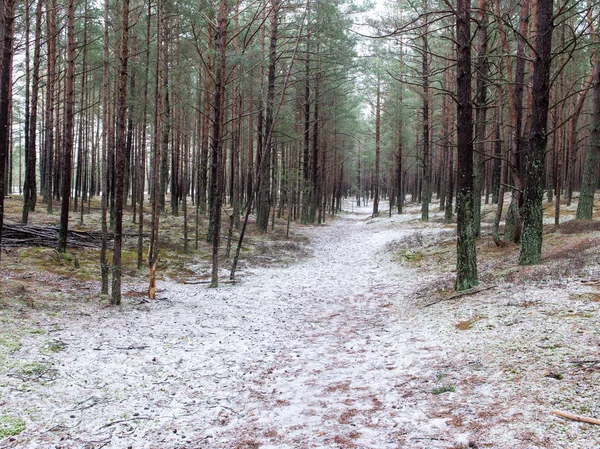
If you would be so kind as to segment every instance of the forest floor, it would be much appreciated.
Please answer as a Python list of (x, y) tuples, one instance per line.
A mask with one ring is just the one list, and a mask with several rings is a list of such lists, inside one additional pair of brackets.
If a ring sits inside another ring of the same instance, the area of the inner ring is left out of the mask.
[(263, 241), (235, 283), (208, 290), (205, 284), (183, 284), (184, 279), (202, 279), (207, 269), (204, 260), (186, 266), (185, 277), (161, 280), (160, 301), (142, 302), (145, 285), (132, 275), (121, 307), (110, 307), (96, 294), (97, 280), (73, 277), (66, 261), (46, 256), (59, 267), (53, 271), (17, 264), (22, 251), (12, 251), (0, 264), (0, 448), (221, 448), (225, 449), (284, 448), (598, 448), (600, 427), (568, 421), (550, 414), (555, 409), (600, 418), (600, 234), (595, 223), (565, 223), (558, 231), (548, 224), (542, 265), (518, 267), (518, 246), (495, 247), (486, 231), (478, 246), (481, 285), (470, 294), (458, 297), (452, 292), (455, 247), (454, 226), (443, 224), (439, 213), (431, 213), (431, 222), (421, 223), (417, 207), (404, 214), (369, 218), (369, 208), (347, 207), (350, 211), (322, 226), (294, 226), (292, 240)]

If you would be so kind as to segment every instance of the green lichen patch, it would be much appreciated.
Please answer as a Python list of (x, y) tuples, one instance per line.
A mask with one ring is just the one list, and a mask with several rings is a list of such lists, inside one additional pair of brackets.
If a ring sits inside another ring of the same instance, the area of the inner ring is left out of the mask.
[(18, 435), (25, 430), (25, 424), (24, 420), (18, 417), (8, 414), (0, 415), (0, 439), (10, 436), (14, 436)]

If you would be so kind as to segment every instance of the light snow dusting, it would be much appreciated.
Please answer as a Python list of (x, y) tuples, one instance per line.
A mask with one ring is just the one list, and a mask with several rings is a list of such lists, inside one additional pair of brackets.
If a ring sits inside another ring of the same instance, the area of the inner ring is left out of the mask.
[[(526, 392), (511, 390), (505, 379), (513, 375), (481, 358), (485, 351), (469, 340), (472, 336), (454, 329), (455, 315), (429, 308), (418, 311), (407, 298), (426, 281), (413, 269), (393, 262), (386, 245), (415, 231), (402, 221), (414, 220), (415, 215), (395, 216), (395, 224), (386, 219), (367, 220), (367, 207), (322, 226), (301, 228), (310, 238), (313, 255), (288, 267), (247, 269), (236, 283), (209, 290), (205, 285), (162, 284), (161, 301), (138, 304), (133, 299), (120, 308), (107, 308), (38, 323), (65, 349), (52, 355), (29, 352), (26, 344), (17, 356), (51, 364), (52, 368), (35, 381), (0, 375), (0, 405), (10, 411), (22, 410), (26, 415), (26, 429), (21, 435), (1, 440), (0, 447), (37, 448), (270, 448), (377, 448), (559, 447), (521, 439), (518, 431), (495, 417), (489, 432), (483, 429), (487, 414), (498, 408), (507, 412), (503, 419), (511, 420), (515, 412), (508, 409)], [(512, 310), (497, 318), (489, 307), (484, 313), (498, 329), (508, 320), (513, 320)], [(536, 420), (534, 401), (530, 401), (518, 420)], [(460, 313), (470, 317), (483, 311), (461, 308)], [(541, 422), (554, 423), (558, 419), (544, 416)], [(527, 365), (527, 355), (522, 353), (522, 364)], [(533, 435), (542, 424), (534, 424)]]

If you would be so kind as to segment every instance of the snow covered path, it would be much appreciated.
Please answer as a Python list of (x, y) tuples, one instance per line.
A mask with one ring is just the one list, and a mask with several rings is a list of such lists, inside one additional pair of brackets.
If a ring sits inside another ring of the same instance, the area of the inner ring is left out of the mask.
[(119, 448), (350, 448), (447, 447), (439, 437), (447, 431), (444, 419), (428, 419), (424, 410), (407, 403), (415, 378), (432, 375), (433, 359), (441, 357), (441, 351), (412, 322), (401, 316), (399, 305), (416, 283), (400, 265), (392, 265), (382, 247), (402, 231), (374, 227), (352, 214), (324, 227), (309, 229), (315, 256), (290, 267), (255, 269), (238, 283), (211, 290), (199, 285), (166, 284), (167, 300), (146, 305), (102, 310), (95, 316), (70, 316), (50, 331), (53, 338), (64, 343), (64, 350), (51, 356), (57, 378), (44, 384), (29, 383), (26, 388), (13, 388), (1, 399), (13, 409), (20, 405), (30, 413), (26, 431), (6, 447)]

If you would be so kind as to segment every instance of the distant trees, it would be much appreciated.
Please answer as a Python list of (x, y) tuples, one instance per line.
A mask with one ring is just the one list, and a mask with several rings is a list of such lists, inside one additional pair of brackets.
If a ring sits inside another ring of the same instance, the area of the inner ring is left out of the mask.
[[(183, 216), (181, 234), (175, 237), (184, 251), (195, 251), (203, 239), (210, 243), (212, 286), (219, 285), (219, 269), (237, 238), (232, 265), (232, 278), (249, 225), (262, 233), (271, 232), (279, 219), (317, 225), (341, 209), (342, 199), (350, 196), (380, 215), (388, 198), (390, 212), (403, 212), (406, 200), (420, 205), (422, 220), (431, 219), (431, 201), (438, 200), (446, 223), (458, 219), (458, 288), (468, 288), (477, 282), (474, 240), (487, 232), (480, 204), (498, 202), (491, 234), (499, 246), (504, 238), (521, 244), (520, 263), (537, 263), (541, 256), (543, 192), (555, 203), (555, 220), (558, 225), (561, 200), (570, 202), (573, 190), (581, 190), (577, 218), (592, 218), (594, 192), (597, 186), (598, 70), (595, 51), (597, 3), (565, 0), (556, 5), (546, 0), (457, 2), (446, 6), (426, 0), (418, 4), (400, 0), (371, 24), (377, 28), (376, 54), (353, 33), (355, 5), (343, 0), (203, 0), (196, 2), (109, 0), (99, 3), (86, 0), (30, 0), (22, 3), (0, 0), (3, 39), (0, 107), (0, 216), (3, 220), (2, 200), (18, 178), (23, 192), (22, 222), (28, 222), (40, 196), (50, 214), (61, 201), (59, 250), (66, 252), (70, 213), (77, 210), (82, 224), (93, 207), (92, 199), (101, 194), (102, 247), (100, 254), (103, 293), (108, 294), (112, 272), (112, 301), (119, 303), (122, 241), (130, 216), (135, 225), (138, 269), (146, 255), (150, 278), (149, 295), (154, 298), (164, 216)], [(511, 193), (510, 206), (505, 210), (503, 192)], [(504, 236), (499, 232), (505, 217)]]
[[(586, 189), (595, 192), (598, 167), (593, 158), (594, 124), (590, 121), (577, 125), (582, 110), (594, 110), (584, 99), (593, 82), (587, 75), (596, 51), (590, 46), (596, 38), (593, 18), (599, 6), (594, 2), (576, 4), (567, 0), (555, 6), (542, 0), (526, 0), (517, 4), (488, 0), (481, 0), (472, 5), (459, 1), (445, 8), (426, 3), (396, 2), (392, 9), (395, 19), (384, 18), (378, 21), (379, 32), (409, 50), (402, 53), (403, 71), (393, 67), (387, 72), (411, 93), (402, 100), (422, 109), (423, 115), (404, 126), (413, 132), (403, 132), (405, 167), (403, 186), (413, 199), (421, 202), (421, 219), (428, 220), (428, 200), (437, 194), (447, 223), (452, 219), (453, 194), (456, 195), (459, 249), (457, 272), (461, 267), (460, 255), (468, 231), (478, 239), (482, 230), (481, 203), (498, 202), (498, 207), (492, 230), (494, 242), (503, 245), (499, 232), (501, 219), (506, 213), (505, 238), (521, 244), (520, 264), (540, 262), (542, 235), (542, 195), (547, 190), (549, 201), (555, 201), (555, 220), (558, 225), (561, 196), (570, 197), (571, 185), (583, 182), (579, 208), (586, 204)], [(467, 66), (464, 42), (462, 48), (459, 34), (454, 38), (448, 32), (452, 20), (461, 21), (463, 30), (475, 32), (471, 40), (476, 54)], [(577, 147), (588, 140), (589, 163), (584, 164)], [(463, 285), (458, 274), (457, 289), (474, 285), (476, 269), (472, 265), (470, 281)], [(449, 97), (458, 105), (456, 121), (451, 117), (448, 105)], [(503, 200), (505, 190), (511, 193), (510, 207), (505, 212)], [(473, 9), (466, 25), (460, 16), (466, 9)], [(461, 193), (470, 190), (474, 193), (472, 206)], [(560, 39), (552, 41), (551, 37), (554, 26), (560, 30)], [(465, 213), (475, 215), (471, 224), (465, 225)], [(565, 76), (578, 80), (574, 86), (563, 82)], [(451, 83), (453, 70), (458, 69), (456, 86)], [(454, 164), (453, 147), (458, 150), (458, 165)], [(473, 107), (474, 117), (465, 117), (468, 107)], [(382, 101), (391, 102), (394, 97), (387, 92)], [(468, 145), (473, 144), (471, 157), (466, 156)], [(473, 98), (465, 98), (467, 90), (475, 93)], [(473, 76), (463, 77), (468, 68)], [(475, 133), (470, 137), (465, 133), (470, 130)]]

